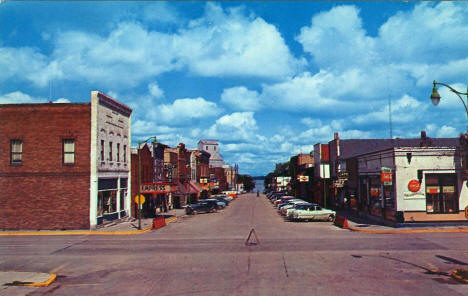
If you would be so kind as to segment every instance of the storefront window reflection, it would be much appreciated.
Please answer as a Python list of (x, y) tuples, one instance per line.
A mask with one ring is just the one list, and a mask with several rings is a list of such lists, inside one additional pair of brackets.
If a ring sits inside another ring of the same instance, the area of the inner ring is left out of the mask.
[(452, 213), (458, 213), (458, 197), (456, 187), (456, 174), (426, 174), (426, 212), (431, 214)]

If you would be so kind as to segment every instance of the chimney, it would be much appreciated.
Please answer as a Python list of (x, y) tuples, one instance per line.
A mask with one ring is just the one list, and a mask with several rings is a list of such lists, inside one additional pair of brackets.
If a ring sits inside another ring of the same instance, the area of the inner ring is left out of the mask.
[(335, 132), (334, 135), (334, 139), (336, 140), (340, 139), (339, 138), (338, 132)]
[(422, 130), (424, 131), (421, 131), (421, 139), (426, 139), (426, 131)]

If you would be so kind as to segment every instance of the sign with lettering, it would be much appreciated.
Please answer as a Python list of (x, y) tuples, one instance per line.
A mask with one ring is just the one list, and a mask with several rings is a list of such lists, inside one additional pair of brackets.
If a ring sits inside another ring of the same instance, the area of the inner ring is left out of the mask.
[(392, 182), (393, 176), (391, 168), (383, 167), (381, 169), (381, 182), (382, 182), (384, 186), (388, 186), (392, 185)]
[(418, 192), (420, 190), (421, 186), (420, 182), (418, 180), (412, 179), (414, 180), (410, 180), (408, 184), (408, 189), (412, 192)]
[(171, 192), (171, 185), (166, 183), (152, 183), (150, 184), (142, 184), (140, 188), (140, 192), (143, 193), (167, 193)]

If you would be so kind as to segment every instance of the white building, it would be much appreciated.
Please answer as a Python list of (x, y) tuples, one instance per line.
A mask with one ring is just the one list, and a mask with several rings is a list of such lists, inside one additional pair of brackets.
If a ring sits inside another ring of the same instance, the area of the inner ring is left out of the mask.
[[(372, 215), (381, 216), (386, 219), (401, 222), (450, 221), (467, 221), (468, 217), (464, 214), (468, 211), (468, 190), (462, 167), (462, 161), (457, 147), (399, 147), (361, 155), (357, 157), (359, 182), (358, 189), (359, 193), (357, 202), (360, 206), (360, 210), (365, 211)], [(382, 168), (391, 169), (391, 185), (385, 185), (382, 176)]]
[(130, 186), (131, 182), (130, 178), (131, 160), (130, 154), (131, 132), (131, 116), (132, 110), (123, 104), (98, 91), (91, 91), (91, 177), (90, 194), (91, 198), (90, 205), (90, 226), (92, 228), (106, 220), (111, 220), (121, 218), (130, 214), (130, 194), (131, 190)]
[(219, 152), (219, 144), (217, 140), (200, 140), (198, 143), (198, 150), (203, 151), (210, 153), (209, 166), (212, 167), (222, 167), (224, 162), (222, 157)]

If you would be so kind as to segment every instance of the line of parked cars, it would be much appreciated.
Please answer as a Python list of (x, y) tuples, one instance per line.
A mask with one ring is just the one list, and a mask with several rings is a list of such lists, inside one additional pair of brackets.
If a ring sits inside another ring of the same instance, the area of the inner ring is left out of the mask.
[(292, 221), (310, 221), (317, 220), (334, 221), (336, 216), (336, 212), (328, 209), (323, 208), (319, 205), (315, 203), (311, 203), (279, 192), (270, 192), (265, 195), (271, 202), (281, 215)]
[(226, 195), (216, 195), (206, 199), (202, 199), (195, 203), (190, 204), (186, 205), (185, 210), (186, 214), (195, 215), (199, 213), (204, 213), (217, 212), (217, 211), (225, 208), (233, 199), (233, 197)]

